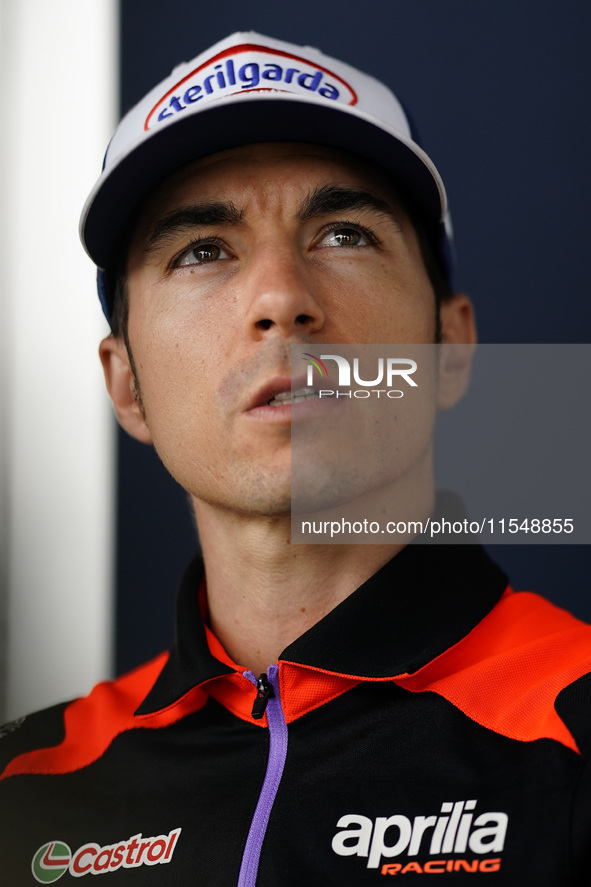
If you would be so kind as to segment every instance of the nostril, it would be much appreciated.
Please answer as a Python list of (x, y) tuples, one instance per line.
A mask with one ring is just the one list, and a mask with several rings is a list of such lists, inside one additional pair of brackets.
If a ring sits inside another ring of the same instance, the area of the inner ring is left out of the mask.
[(303, 314), (299, 315), (298, 315), (296, 319), (296, 323), (303, 325), (309, 324), (313, 319), (313, 318), (308, 315)]
[(256, 324), (257, 328), (263, 330), (268, 330), (273, 325), (273, 321), (269, 319), (265, 319), (258, 321)]

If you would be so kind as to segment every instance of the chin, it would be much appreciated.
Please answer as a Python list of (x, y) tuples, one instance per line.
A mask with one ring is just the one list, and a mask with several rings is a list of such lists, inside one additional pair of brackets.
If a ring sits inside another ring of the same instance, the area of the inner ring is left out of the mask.
[(214, 508), (239, 515), (257, 517), (289, 517), (291, 512), (291, 477), (275, 476), (268, 473), (257, 477), (255, 472), (249, 471), (247, 477), (243, 476), (234, 483), (230, 489), (206, 488), (200, 485), (190, 492), (194, 498)]
[(347, 505), (387, 481), (382, 475), (375, 476), (375, 468), (366, 461), (351, 458), (343, 459), (320, 460), (304, 459), (298, 457), (292, 460), (291, 495), (291, 506), (294, 514), (302, 514), (322, 512)]

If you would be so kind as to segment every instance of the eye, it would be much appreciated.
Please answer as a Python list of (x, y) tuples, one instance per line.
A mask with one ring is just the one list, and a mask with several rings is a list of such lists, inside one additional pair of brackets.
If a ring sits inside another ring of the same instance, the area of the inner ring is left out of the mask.
[(336, 226), (324, 236), (320, 242), (319, 246), (338, 247), (362, 247), (369, 246), (374, 240), (369, 232), (362, 228), (345, 225)]
[(218, 244), (214, 241), (208, 241), (192, 244), (189, 248), (185, 249), (173, 263), (173, 267), (184, 267), (211, 263), (221, 259), (225, 259), (229, 258), (229, 254)]

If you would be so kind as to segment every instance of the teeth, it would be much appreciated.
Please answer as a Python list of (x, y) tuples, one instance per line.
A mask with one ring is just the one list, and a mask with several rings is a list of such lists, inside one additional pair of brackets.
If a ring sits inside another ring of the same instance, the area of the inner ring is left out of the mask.
[(318, 397), (317, 391), (311, 387), (306, 387), (292, 391), (281, 392), (268, 402), (268, 405), (277, 406), (300, 403)]

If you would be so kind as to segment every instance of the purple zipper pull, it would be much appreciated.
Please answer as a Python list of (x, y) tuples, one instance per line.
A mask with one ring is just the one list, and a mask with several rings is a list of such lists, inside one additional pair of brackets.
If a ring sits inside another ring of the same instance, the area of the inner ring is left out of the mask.
[(272, 685), (268, 681), (266, 673), (262, 673), (257, 680), (257, 694), (253, 706), (251, 714), (254, 719), (262, 719), (265, 713), (269, 699), (275, 696)]

